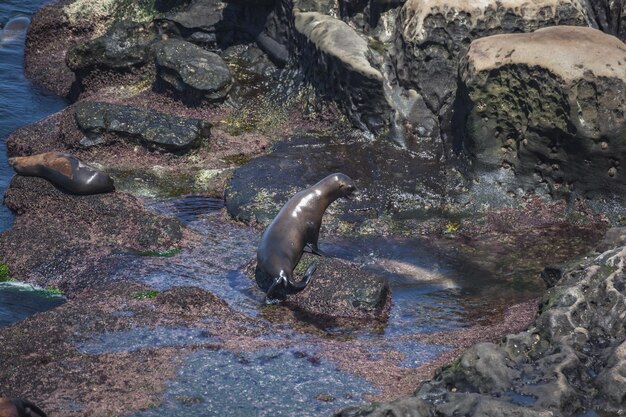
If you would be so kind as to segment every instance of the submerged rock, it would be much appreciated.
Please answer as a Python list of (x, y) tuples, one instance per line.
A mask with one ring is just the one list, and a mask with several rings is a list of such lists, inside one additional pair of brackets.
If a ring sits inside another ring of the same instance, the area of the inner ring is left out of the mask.
[(188, 119), (166, 114), (151, 110), (102, 102), (87, 102), (77, 103), (75, 110), (75, 117), (78, 127), (87, 137), (80, 142), (82, 146), (89, 147), (107, 142), (102, 136), (108, 133), (131, 139), (151, 148), (157, 148), (174, 152), (184, 152), (197, 147), (210, 136), (211, 123), (198, 119)]
[(391, 290), (386, 279), (380, 276), (362, 270), (352, 263), (342, 260), (329, 258), (313, 259), (307, 257), (300, 262), (306, 266), (311, 261), (317, 261), (317, 269), (310, 283), (305, 290), (288, 298), (286, 304), (291, 308), (312, 318), (324, 320), (346, 319), (353, 320), (377, 320), (383, 322), (388, 319), (391, 305)]
[(465, 146), (481, 168), (488, 170), (503, 170), (513, 174), (511, 183), (506, 185), (511, 191), (520, 188), (528, 190), (548, 188), (552, 195), (565, 195), (575, 192), (589, 198), (601, 196), (622, 195), (626, 189), (626, 176), (623, 169), (626, 127), (626, 46), (616, 38), (590, 28), (560, 26), (541, 29), (531, 34), (498, 35), (473, 41), (460, 71), (463, 84), (463, 99), (467, 109)]
[(199, 103), (205, 100), (211, 102), (224, 100), (228, 93), (232, 82), (232, 78), (228, 67), (222, 58), (216, 54), (205, 50), (191, 43), (175, 39), (158, 42), (154, 47), (157, 72), (157, 81), (163, 88), (171, 90), (185, 102), (191, 104)]

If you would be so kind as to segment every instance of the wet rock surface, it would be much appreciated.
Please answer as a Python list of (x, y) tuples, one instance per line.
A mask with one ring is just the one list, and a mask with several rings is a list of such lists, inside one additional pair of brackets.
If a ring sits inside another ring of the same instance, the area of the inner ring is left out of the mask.
[[(546, 190), (555, 195), (566, 195), (573, 192), (590, 199), (620, 195), (625, 184), (621, 167), (624, 151), (624, 135), (626, 131), (626, 77), (623, 68), (626, 63), (626, 46), (617, 39), (592, 28), (555, 27), (538, 30), (532, 34), (498, 35), (473, 41), (461, 70), (467, 111), (465, 144), (480, 166), (493, 170), (500, 169), (514, 173), (514, 183), (504, 187), (514, 192), (519, 188)], [(557, 52), (549, 49), (558, 45)]]
[[(4, 202), (17, 216), (16, 225), (0, 236), (0, 258), (9, 266), (12, 276), (44, 286), (65, 285), (73, 290), (84, 289), (106, 276), (106, 271), (116, 263), (97, 262), (115, 251), (139, 252), (172, 249), (178, 245), (183, 236), (182, 224), (175, 219), (161, 217), (145, 210), (140, 202), (130, 195), (118, 192), (105, 194), (81, 196), (65, 194), (43, 178), (15, 176), (5, 194)], [(99, 270), (104, 274), (83, 275), (76, 273), (89, 268)], [(80, 282), (84, 278), (88, 282)]]
[[(410, 213), (422, 212), (441, 207), (446, 199), (442, 167), (436, 162), (422, 160), (384, 141), (366, 142), (357, 140), (347, 143), (330, 138), (318, 138), (309, 136), (295, 138), (275, 144), (271, 153), (256, 159), (240, 168), (234, 174), (226, 193), (226, 205), (231, 215), (240, 220), (265, 224), (269, 223), (280, 207), (296, 192), (339, 170), (355, 180), (358, 193), (351, 201), (338, 201), (326, 212), (347, 221), (359, 223), (368, 218), (375, 218), (383, 215), (404, 216)], [(416, 176), (423, 179), (417, 187), (413, 180)]]
[(154, 47), (158, 81), (161, 83), (161, 88), (172, 89), (186, 102), (191, 104), (205, 101), (219, 101), (225, 99), (231, 86), (232, 80), (228, 66), (220, 56), (184, 41), (172, 39), (159, 42)]
[[(443, 415), (474, 414), (489, 409), (501, 416), (516, 413), (523, 415), (570, 415), (592, 410), (599, 412), (616, 412), (623, 407), (623, 388), (618, 376), (623, 362), (625, 336), (621, 320), (626, 304), (624, 300), (622, 279), (626, 249), (620, 245), (569, 269), (555, 286), (549, 289), (543, 299), (539, 316), (534, 325), (524, 332), (509, 335), (499, 343), (484, 343), (473, 346), (460, 359), (438, 371), (434, 379), (421, 385), (414, 395), (430, 403), (429, 412)], [(379, 415), (382, 406), (345, 412), (340, 415)], [(409, 406), (416, 415), (425, 406), (421, 403)]]
[(75, 109), (75, 116), (78, 127), (86, 136), (80, 143), (87, 148), (107, 142), (103, 137), (107, 133), (113, 133), (136, 141), (148, 147), (154, 147), (175, 152), (183, 152), (196, 147), (209, 138), (211, 123), (197, 119), (187, 119), (139, 108), (100, 102), (80, 102)]

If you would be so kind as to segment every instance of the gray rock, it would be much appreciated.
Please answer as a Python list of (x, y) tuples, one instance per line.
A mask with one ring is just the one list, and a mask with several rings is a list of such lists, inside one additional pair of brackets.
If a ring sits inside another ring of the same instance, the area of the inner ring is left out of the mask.
[(626, 41), (626, 27), (623, 26), (626, 24), (626, 1), (622, 0), (590, 0), (583, 3), (590, 9), (589, 14), (594, 18), (597, 28), (609, 34), (619, 37), (622, 41)]
[(398, 81), (403, 88), (415, 90), (424, 100), (434, 119), (439, 121), (444, 134), (450, 134), (453, 127), (451, 121), (453, 114), (452, 103), (455, 97), (457, 85), (458, 64), (473, 39), (500, 33), (517, 32), (528, 32), (544, 26), (561, 25), (587, 25), (586, 13), (577, 0), (542, 0), (538, 1), (494, 0), (475, 2), (467, 1), (429, 0), (408, 0), (401, 8), (396, 21), (395, 52), (392, 56), (392, 64), (398, 77)]
[(317, 12), (306, 12), (294, 11), (296, 44), (301, 68), (307, 80), (315, 86), (320, 93), (338, 102), (355, 125), (363, 129), (378, 130), (387, 124), (390, 108), (384, 96), (382, 73), (370, 63), (371, 52), (366, 40), (347, 24), (340, 20)]
[(194, 104), (206, 101), (212, 102), (221, 101), (225, 99), (231, 87), (232, 79), (229, 68), (221, 57), (215, 53), (209, 52), (191, 43), (175, 39), (170, 39), (155, 43), (154, 49), (157, 72), (157, 82), (161, 87), (174, 91), (185, 103)]
[(201, 142), (209, 137), (211, 124), (207, 121), (196, 119), (186, 119), (150, 110), (101, 102), (79, 102), (75, 108), (75, 119), (79, 129), (90, 139), (81, 142), (88, 147), (101, 143), (97, 138), (102, 135), (109, 133), (132, 139), (146, 146), (174, 152), (183, 152), (200, 145)]
[[(596, 410), (600, 415), (620, 412), (624, 409), (626, 388), (623, 375), (626, 371), (626, 329), (623, 323), (626, 316), (626, 247), (620, 246), (609, 250), (594, 259), (585, 260), (568, 269), (561, 280), (545, 294), (539, 317), (528, 330), (507, 337), (498, 344), (479, 344), (470, 349), (456, 362), (439, 370), (434, 379), (421, 385), (414, 396), (436, 406), (437, 415), (449, 416), (464, 415), (515, 416), (561, 416), (580, 415), (586, 410)], [(361, 416), (378, 415), (390, 405), (384, 404), (362, 407), (363, 412), (348, 414)]]
[(433, 406), (422, 400), (414, 397), (406, 397), (381, 405), (374, 404), (364, 407), (351, 407), (334, 414), (334, 417), (420, 417), (430, 417), (435, 415)]
[(386, 278), (362, 270), (355, 264), (344, 260), (329, 258), (322, 258), (305, 255), (298, 266), (301, 270), (313, 261), (317, 262), (317, 269), (314, 274), (311, 282), (304, 291), (288, 297), (284, 305), (317, 321), (344, 319), (348, 320), (369, 321), (373, 320), (384, 322), (388, 319), (391, 305), (391, 290)]
[(530, 34), (500, 35), (478, 39), (472, 43), (460, 71), (463, 88), (462, 100), (467, 111), (464, 145), (477, 163), (476, 167), (488, 171), (505, 170), (514, 173), (513, 189), (535, 190), (547, 186), (553, 196), (566, 196), (573, 192), (591, 199), (623, 195), (626, 190), (626, 174), (623, 169), (626, 127), (626, 45), (616, 38), (590, 28), (560, 26), (542, 29)]
[(145, 64), (150, 60), (150, 47), (156, 36), (149, 25), (135, 23), (126, 21), (115, 23), (103, 36), (73, 46), (67, 53), (66, 62), (69, 68), (80, 76), (84, 76), (95, 69), (114, 70), (122, 71), (129, 70), (133, 67)]

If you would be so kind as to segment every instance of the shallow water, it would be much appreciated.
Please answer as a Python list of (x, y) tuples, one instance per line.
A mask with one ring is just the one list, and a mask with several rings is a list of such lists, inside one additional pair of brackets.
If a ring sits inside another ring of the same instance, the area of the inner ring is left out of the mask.
[(8, 282), (0, 283), (0, 329), (23, 319), (33, 314), (51, 309), (65, 303), (65, 298), (59, 295), (55, 295), (27, 284)]
[[(18, 128), (43, 118), (62, 109), (67, 105), (66, 101), (34, 85), (26, 79), (23, 72), (25, 32), (4, 31), (0, 29), (0, 188), (3, 192), (7, 188), (14, 171), (8, 166), (5, 141), (9, 134)], [(2, 0), (0, 4), (0, 22), (2, 27), (13, 18), (28, 17), (49, 0)], [(0, 208), (0, 231), (5, 230), (12, 225), (14, 216), (3, 204)]]

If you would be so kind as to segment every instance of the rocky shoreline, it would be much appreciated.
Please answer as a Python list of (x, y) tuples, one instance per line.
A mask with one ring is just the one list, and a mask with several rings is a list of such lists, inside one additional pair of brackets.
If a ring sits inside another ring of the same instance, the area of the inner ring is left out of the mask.
[[(53, 416), (142, 415), (163, 406), (165, 392), (197, 354), (231, 352), (243, 364), (249, 352), (265, 351), (270, 359), (286, 354), (320, 371), (327, 365), (363, 381), (361, 392), (321, 391), (314, 395), (322, 413), (341, 416), (520, 415), (577, 415), (588, 411), (619, 414), (625, 405), (624, 365), (624, 231), (619, 227), (625, 214), (623, 165), (626, 118), (626, 3), (567, 0), (462, 2), (456, 1), (271, 0), (258, 2), (203, 0), (184, 1), (62, 0), (44, 7), (33, 17), (26, 43), (26, 76), (72, 102), (65, 110), (13, 133), (6, 142), (9, 156), (26, 156), (49, 151), (69, 152), (114, 176), (117, 192), (90, 196), (70, 196), (41, 178), (14, 176), (3, 201), (18, 216), (14, 226), (0, 235), (0, 259), (15, 279), (64, 292), (68, 303), (0, 330), (0, 396), (30, 398)], [(326, 215), (322, 232), (338, 255), (364, 242), (369, 255), (377, 241), (415, 244), (464, 270), (478, 281), (453, 283), (494, 303), (488, 308), (465, 305), (468, 327), (403, 334), (391, 342), (359, 334), (385, 334), (395, 297), (388, 275), (443, 283), (442, 277), (405, 259), (342, 256), (321, 261), (315, 284), (283, 305), (259, 308), (263, 298), (250, 277), (258, 234), (291, 194), (340, 169), (357, 181), (358, 198), (333, 205)], [(180, 205), (184, 195), (223, 198), (225, 206), (200, 215), (179, 208), (159, 210), (160, 199)], [(424, 344), (438, 354), (411, 367), (404, 364)], [(203, 405), (201, 396), (175, 399), (181, 409)], [(355, 407), (355, 401), (390, 401)]]

